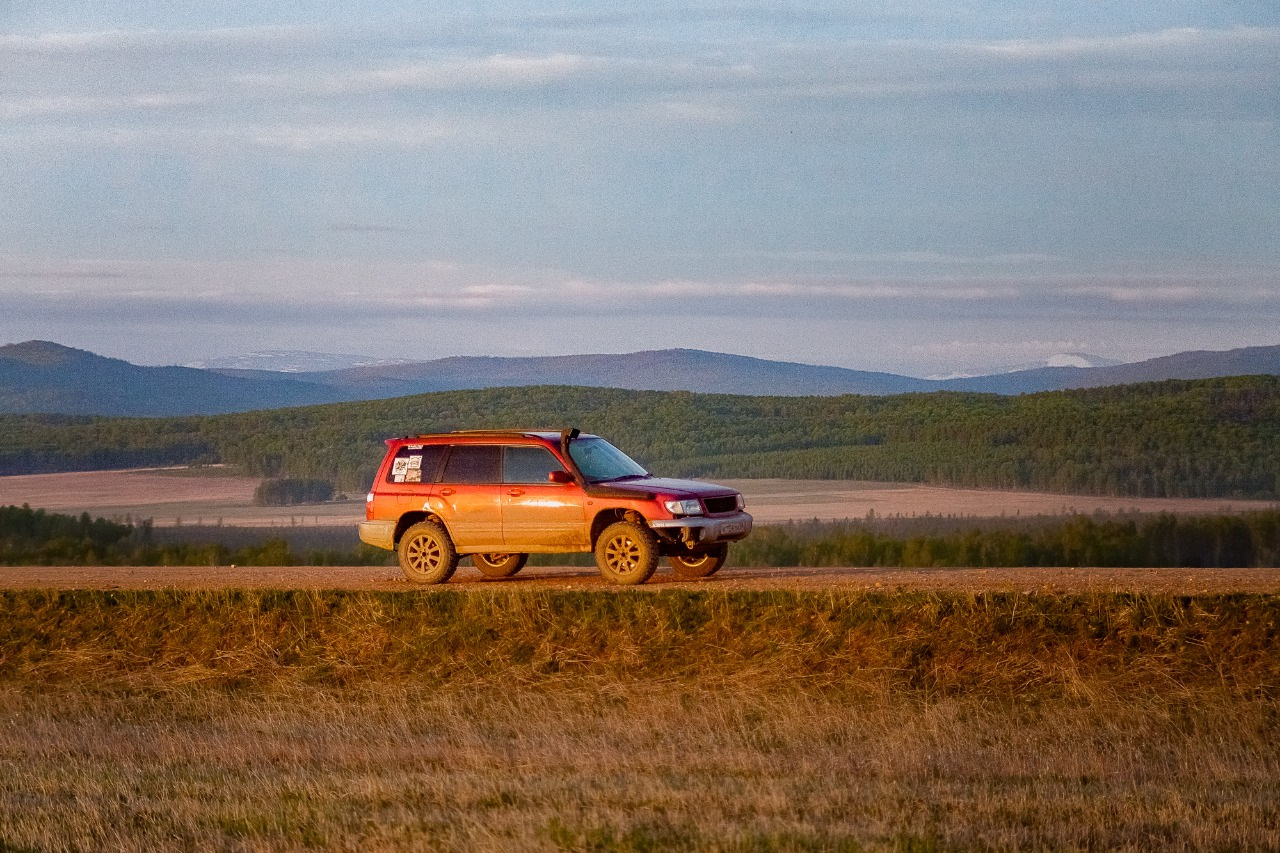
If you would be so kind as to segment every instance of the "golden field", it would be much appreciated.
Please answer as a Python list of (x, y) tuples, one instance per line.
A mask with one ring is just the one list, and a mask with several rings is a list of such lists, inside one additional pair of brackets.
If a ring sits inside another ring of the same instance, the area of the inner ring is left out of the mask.
[(1280, 599), (1273, 595), (1058, 594), (681, 589), (610, 594), (472, 586), (412, 593), (312, 591), (0, 592), (0, 767), (0, 849), (469, 849), (626, 850), (1273, 849), (1280, 845)]

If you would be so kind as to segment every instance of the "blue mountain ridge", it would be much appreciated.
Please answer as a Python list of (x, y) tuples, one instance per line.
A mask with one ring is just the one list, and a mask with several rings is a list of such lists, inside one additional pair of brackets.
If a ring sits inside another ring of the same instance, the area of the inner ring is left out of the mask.
[(340, 370), (304, 372), (142, 366), (45, 341), (29, 341), (0, 347), (0, 413), (149, 416), (210, 414), (394, 397), (439, 391), (534, 385), (561, 385), (767, 396), (885, 395), (914, 392), (967, 391), (1007, 395), (1177, 379), (1280, 373), (1280, 346), (1261, 346), (1222, 351), (1185, 352), (1135, 363), (1092, 368), (1050, 367), (984, 376), (936, 380), (687, 349), (669, 349), (630, 353), (508, 358), (460, 356), (420, 362), (372, 365)]

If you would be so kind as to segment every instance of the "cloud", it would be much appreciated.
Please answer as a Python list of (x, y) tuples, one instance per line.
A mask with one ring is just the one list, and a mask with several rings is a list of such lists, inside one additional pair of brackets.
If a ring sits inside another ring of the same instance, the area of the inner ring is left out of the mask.
[[(925, 273), (915, 277), (826, 277), (620, 280), (588, 278), (553, 269), (520, 269), (454, 262), (323, 261), (284, 258), (228, 262), (48, 261), (10, 256), (0, 274), (0, 293), (9, 311), (86, 312), (101, 310), (139, 315), (183, 309), (241, 314), (256, 305), (276, 317), (326, 315), (394, 316), (423, 311), (454, 313), (477, 317), (540, 314), (585, 317), (618, 312), (652, 317), (675, 311), (705, 316), (795, 317), (872, 311), (911, 316), (961, 312), (973, 316), (1109, 316), (1115, 312), (1155, 308), (1251, 315), (1280, 312), (1280, 293), (1270, 286), (1277, 270), (1208, 274), (1066, 274), (993, 276)], [(30, 285), (41, 280), (67, 284), (37, 290)], [(74, 286), (76, 281), (97, 281), (91, 292)]]
[(255, 46), (272, 48), (316, 42), (326, 32), (322, 28), (293, 26), (253, 26), (204, 29), (200, 30), (116, 29), (86, 32), (51, 32), (32, 35), (0, 34), (0, 56), (35, 55), (45, 57), (64, 55), (79, 57), (87, 53), (134, 54), (157, 51), (169, 52), (177, 48), (202, 47), (206, 48)]
[(156, 92), (121, 96), (90, 97), (48, 96), (22, 97), (0, 100), (0, 118), (14, 121), (43, 117), (90, 116), (94, 114), (136, 114), (142, 112), (192, 108), (211, 103), (212, 99), (208, 95)]
[(969, 46), (970, 50), (1004, 58), (1021, 59), (1136, 58), (1151, 58), (1211, 53), (1221, 56), (1251, 49), (1271, 50), (1280, 47), (1280, 27), (1237, 27), (1219, 30), (1183, 27), (1162, 30), (1085, 38), (1071, 36), (1040, 40), (1023, 39), (982, 42)]
[(356, 147), (373, 145), (406, 148), (417, 148), (454, 135), (454, 129), (437, 123), (400, 121), (370, 124), (330, 124), (253, 126), (230, 130), (236, 135), (263, 147), (305, 151), (330, 147)]
[(1050, 254), (1033, 252), (966, 255), (935, 250), (917, 250), (896, 252), (779, 251), (753, 251), (733, 253), (732, 257), (752, 259), (791, 261), (801, 263), (873, 265), (888, 264), (910, 266), (921, 266), (925, 265), (955, 267), (1045, 265), (1066, 260)]
[(331, 91), (372, 91), (388, 89), (437, 89), (539, 86), (567, 78), (600, 63), (592, 58), (562, 53), (543, 56), (517, 56), (502, 54), (472, 58), (461, 58), (443, 61), (409, 63), (371, 70), (354, 72), (325, 80), (321, 86)]
[[(116, 114), (123, 119), (138, 113), (196, 107), (235, 119), (267, 102), (285, 125), (295, 125), (324, 98), (337, 126), (348, 117), (379, 122), (404, 121), (406, 109), (423, 117), (481, 110), (500, 120), (509, 101), (458, 103), (451, 94), (507, 91), (545, 112), (579, 108), (644, 109), (692, 124), (726, 123), (805, 107), (803, 101), (852, 98), (865, 100), (1075, 92), (1085, 90), (1194, 92), (1234, 87), (1248, 93), (1280, 79), (1274, 56), (1280, 48), (1280, 27), (1239, 27), (1216, 30), (1181, 28), (1093, 37), (990, 40), (823, 38), (770, 41), (771, 20), (744, 19), (739, 37), (706, 44), (680, 30), (680, 15), (657, 15), (645, 40), (638, 43), (615, 30), (612, 19), (583, 18), (575, 27), (555, 31), (542, 49), (523, 47), (505, 30), (518, 18), (472, 21), (468, 39), (424, 29), (390, 32), (371, 27), (343, 31), (314, 27), (248, 27), (195, 31), (125, 30), (0, 36), (0, 54), (15, 63), (0, 99), (0, 116), (13, 120)], [(427, 95), (415, 104), (399, 99), (369, 104), (368, 95)], [(555, 85), (560, 93), (555, 102), (544, 101), (538, 91)]]

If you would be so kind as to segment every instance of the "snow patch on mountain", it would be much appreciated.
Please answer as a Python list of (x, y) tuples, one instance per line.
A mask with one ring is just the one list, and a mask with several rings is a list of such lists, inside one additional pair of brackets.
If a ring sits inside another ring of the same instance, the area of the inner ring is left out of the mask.
[(189, 363), (182, 366), (204, 369), (217, 369), (262, 370), (289, 373), (316, 372), (374, 366), (384, 366), (413, 363), (411, 359), (380, 359), (367, 356), (287, 350), (265, 350)]
[(990, 366), (963, 371), (957, 371), (945, 374), (928, 376), (927, 379), (941, 381), (1007, 374), (1046, 368), (1060, 368), (1069, 367), (1085, 369), (1090, 368), (1115, 366), (1125, 362), (1090, 354), (1074, 352), (1053, 354), (1033, 363)]

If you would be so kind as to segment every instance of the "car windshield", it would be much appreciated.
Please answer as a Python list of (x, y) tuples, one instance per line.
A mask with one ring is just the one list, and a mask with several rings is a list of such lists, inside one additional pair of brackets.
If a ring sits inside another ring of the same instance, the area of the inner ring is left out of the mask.
[(569, 446), (569, 452), (573, 460), (587, 481), (595, 483), (622, 479), (648, 476), (648, 472), (624, 453), (602, 438), (587, 438), (572, 441)]

